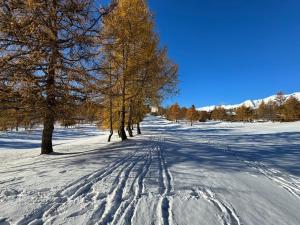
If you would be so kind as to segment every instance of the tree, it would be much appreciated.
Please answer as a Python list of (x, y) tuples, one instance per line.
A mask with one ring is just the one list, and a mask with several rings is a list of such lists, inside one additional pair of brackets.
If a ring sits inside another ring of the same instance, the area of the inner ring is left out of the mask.
[(188, 109), (185, 107), (181, 107), (180, 110), (179, 114), (178, 119), (182, 120), (186, 119), (186, 117)]
[(244, 105), (243, 105), (239, 107), (235, 110), (236, 114), (235, 119), (238, 121), (248, 121), (248, 122), (252, 120), (253, 118), (253, 110), (251, 108)]
[(59, 0), (42, 1), (36, 0), (21, 1), (15, 0), (2, 1), (0, 12), (0, 79), (12, 85), (8, 95), (13, 96), (10, 102), (15, 102), (16, 99), (21, 102), (20, 107), (25, 111), (32, 107), (32, 102), (34, 102), (36, 112), (35, 117), (40, 118), (43, 122), (44, 127), (42, 137), (41, 154), (48, 154), (53, 152), (52, 141), (52, 136), (54, 128), (54, 123), (59, 119), (67, 118), (71, 108), (75, 107), (78, 101), (84, 101), (87, 83), (95, 77), (89, 73), (91, 63), (87, 63), (93, 55), (95, 50), (94, 39), (98, 29), (101, 15), (94, 12), (94, 7), (92, 1), (86, 0), (59, 1)]
[(172, 105), (171, 106), (168, 111), (168, 118), (173, 121), (177, 122), (180, 114), (180, 108), (178, 104), (179, 103), (176, 103)]
[[(168, 59), (166, 49), (159, 49), (159, 41), (157, 36), (154, 32), (153, 20), (145, 0), (119, 0), (116, 9), (103, 19), (103, 29), (100, 35), (99, 41), (101, 44), (103, 52), (103, 57), (101, 57), (101, 68), (100, 72), (103, 77), (103, 84), (110, 83), (105, 87), (101, 87), (100, 89), (109, 103), (104, 107), (112, 106), (114, 107), (110, 114), (116, 116), (109, 116), (116, 121), (109, 120), (114, 124), (118, 124), (118, 134), (122, 140), (127, 140), (126, 128), (129, 136), (133, 136), (132, 130), (133, 122), (137, 123), (137, 128), (145, 114), (145, 107), (148, 105), (158, 105), (165, 96), (169, 93), (173, 93), (177, 78), (177, 66)], [(112, 78), (112, 83), (106, 81)]]
[(194, 105), (192, 105), (191, 108), (188, 109), (186, 114), (186, 118), (190, 121), (191, 125), (192, 126), (193, 126), (193, 122), (197, 120), (198, 120), (199, 116), (199, 115)]
[(205, 121), (209, 120), (210, 116), (208, 112), (206, 111), (200, 111), (199, 114), (199, 121), (202, 122), (207, 122)]
[(216, 120), (225, 121), (227, 119), (227, 115), (226, 110), (222, 107), (216, 107), (211, 113), (211, 118), (212, 120)]
[(273, 101), (271, 101), (271, 100), (267, 102), (266, 107), (266, 116), (267, 120), (272, 121), (276, 121), (278, 118), (278, 114), (279, 108), (278, 104)]
[(141, 37), (144, 33), (144, 29), (146, 29), (148, 18), (148, 11), (145, 10), (145, 2), (132, 0), (131, 1), (119, 0), (117, 9), (109, 15), (105, 17), (103, 30), (100, 37), (105, 41), (102, 43), (106, 61), (111, 64), (116, 77), (116, 86), (118, 97), (114, 100), (118, 101), (120, 107), (118, 112), (119, 116), (119, 123), (118, 132), (122, 140), (126, 140), (127, 136), (125, 131), (126, 115), (126, 108), (130, 109), (130, 104), (128, 104), (127, 99), (131, 93), (129, 93), (129, 87), (133, 78), (136, 74), (137, 67), (136, 64), (136, 57), (142, 46), (136, 43), (140, 43)]
[(267, 107), (266, 103), (263, 101), (262, 101), (256, 111), (257, 117), (258, 119), (267, 120), (268, 120), (268, 116)]
[(300, 119), (300, 104), (299, 100), (292, 96), (290, 97), (289, 97), (283, 105), (282, 116), (282, 120), (287, 122), (296, 121)]
[(286, 99), (286, 97), (285, 97), (283, 92), (281, 91), (277, 93), (275, 99), (275, 104), (276, 102), (278, 106), (281, 107), (284, 103)]

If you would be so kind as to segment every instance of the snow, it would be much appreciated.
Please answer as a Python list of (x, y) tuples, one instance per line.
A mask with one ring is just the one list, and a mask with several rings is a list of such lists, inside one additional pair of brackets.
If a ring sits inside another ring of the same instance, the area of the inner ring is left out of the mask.
[[(228, 110), (237, 108), (244, 105), (244, 106), (252, 108), (258, 108), (260, 104), (264, 101), (266, 103), (270, 101), (275, 101), (277, 95), (274, 95), (263, 99), (253, 100), (248, 100), (243, 102), (239, 104), (229, 105), (215, 105), (198, 108), (199, 111), (207, 111), (209, 112), (213, 110), (217, 107), (220, 106)], [(300, 92), (294, 92), (296, 93), (285, 95), (284, 94), (285, 99), (287, 99), (292, 96), (300, 100)]]
[(39, 155), (38, 140), (40, 133), (39, 129), (30, 133), (22, 132), (0, 133), (0, 224), (150, 224), (187, 224), (191, 225), (210, 224), (278, 224), (291, 225), (300, 224), (300, 122), (288, 123), (239, 123), (219, 122), (197, 123), (193, 128), (184, 123), (173, 123), (160, 117), (148, 116), (142, 124), (144, 134), (121, 144), (115, 136), (113, 143), (106, 143), (107, 132), (97, 131), (94, 126), (85, 126), (73, 129), (58, 128), (55, 132), (55, 148), (56, 154), (44, 156)]

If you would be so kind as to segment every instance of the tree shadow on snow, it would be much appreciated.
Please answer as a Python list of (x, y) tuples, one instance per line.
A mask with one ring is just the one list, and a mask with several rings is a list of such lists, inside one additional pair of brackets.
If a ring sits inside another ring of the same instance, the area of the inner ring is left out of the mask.
[[(215, 135), (219, 133), (224, 133), (224, 129), (213, 131), (214, 135), (205, 133), (201, 131), (177, 132), (173, 134), (173, 131), (166, 131), (177, 137), (175, 139), (165, 140), (165, 143), (159, 143), (166, 152), (167, 150), (167, 160), (170, 165), (174, 165), (182, 163), (187, 163), (202, 168), (212, 170), (225, 171), (223, 170), (238, 171), (249, 170), (249, 168), (245, 167), (245, 161), (252, 161), (265, 163), (273, 167), (295, 175), (300, 175), (300, 145), (300, 132), (287, 132), (270, 134), (232, 135)], [(195, 138), (199, 133), (199, 143)]]

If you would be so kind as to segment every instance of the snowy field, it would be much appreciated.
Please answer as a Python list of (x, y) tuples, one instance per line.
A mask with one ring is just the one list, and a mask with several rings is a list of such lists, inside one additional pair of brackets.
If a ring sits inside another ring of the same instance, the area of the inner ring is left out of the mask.
[(115, 138), (113, 143), (106, 144), (107, 133), (98, 131), (92, 126), (70, 129), (57, 129), (55, 135), (55, 155), (39, 156), (39, 145), (40, 131), (13, 133), (0, 133), (0, 224), (87, 224), (184, 225), (215, 225), (219, 224), (230, 225), (250, 224), (257, 225), (300, 225), (300, 123), (229, 123), (221, 122), (199, 123), (192, 127), (184, 124), (175, 124), (158, 117), (148, 116), (142, 125), (144, 135), (132, 139), (122, 144)]

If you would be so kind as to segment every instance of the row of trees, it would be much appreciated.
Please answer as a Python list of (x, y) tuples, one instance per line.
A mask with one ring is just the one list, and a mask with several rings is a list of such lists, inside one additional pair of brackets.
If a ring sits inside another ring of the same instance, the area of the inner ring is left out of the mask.
[(189, 108), (184, 107), (180, 107), (177, 102), (176, 104), (170, 106), (169, 108), (165, 109), (160, 109), (159, 113), (166, 116), (168, 120), (178, 122), (178, 120), (188, 120), (190, 123), (192, 127), (193, 125), (193, 123), (201, 119), (201, 112), (197, 111), (194, 105), (193, 105)]
[(194, 121), (199, 121), (204, 122), (208, 120), (231, 121), (239, 121), (250, 122), (256, 120), (267, 121), (271, 121), (290, 122), (300, 120), (300, 101), (296, 98), (292, 96), (286, 99), (282, 93), (279, 93), (274, 101), (271, 100), (267, 102), (262, 101), (258, 108), (256, 109), (243, 105), (237, 108), (228, 110), (222, 107), (217, 107), (210, 112), (202, 111), (197, 111), (194, 106), (188, 109), (184, 107), (181, 108), (178, 104), (175, 104), (170, 107), (166, 109), (161, 110), (161, 115), (166, 115), (168, 119), (173, 121), (182, 120), (189, 120), (192, 126)]
[(29, 128), (36, 124), (43, 124), (42, 144), (41, 149), (42, 154), (48, 154), (53, 152), (52, 143), (52, 136), (55, 122), (60, 121), (67, 126), (71, 125), (80, 120), (99, 122), (101, 126), (110, 130), (109, 142), (116, 129), (122, 141), (127, 139), (125, 128), (132, 137), (132, 126), (136, 123), (140, 134), (139, 124), (147, 112), (149, 104), (159, 104), (164, 97), (175, 92), (177, 81), (177, 66), (168, 59), (166, 48), (159, 48), (159, 40), (154, 31), (153, 19), (145, 0), (114, 0), (107, 7), (97, 8), (97, 1), (89, 0), (74, 0), (70, 1), (56, 0), (0, 0), (0, 129), (23, 126)]

